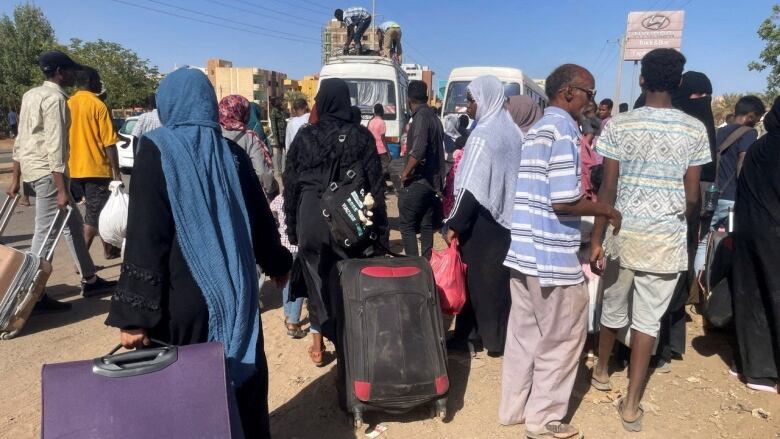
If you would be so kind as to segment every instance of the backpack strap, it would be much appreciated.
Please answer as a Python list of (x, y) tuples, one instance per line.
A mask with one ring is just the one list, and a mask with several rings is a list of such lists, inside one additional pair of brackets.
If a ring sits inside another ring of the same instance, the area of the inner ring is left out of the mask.
[[(719, 145), (716, 157), (716, 168), (715, 179), (717, 184), (717, 178), (719, 174), (721, 159), (721, 155), (733, 145), (753, 128), (745, 126), (741, 126), (737, 128)], [(733, 175), (729, 176), (729, 177), (724, 185), (718, 187), (720, 193), (723, 193), (726, 187), (728, 187), (736, 176), (736, 170)]]
[(323, 140), (329, 140), (334, 134), (338, 134), (338, 143), (332, 152), (336, 155), (331, 161), (327, 178), (324, 182), (322, 190), (323, 192), (329, 189), (333, 184), (337, 184), (339, 178), (341, 163), (341, 158), (344, 147), (343, 145), (347, 138), (349, 124), (344, 124), (342, 127), (331, 130), (322, 138), (318, 137), (318, 141), (323, 144)]

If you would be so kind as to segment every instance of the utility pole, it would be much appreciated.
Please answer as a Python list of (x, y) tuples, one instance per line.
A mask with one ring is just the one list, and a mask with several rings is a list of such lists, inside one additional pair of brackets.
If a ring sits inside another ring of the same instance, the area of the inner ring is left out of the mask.
[(616, 88), (614, 98), (614, 102), (612, 114), (614, 115), (619, 112), (619, 107), (621, 90), (622, 80), (622, 74), (624, 61), (625, 47), (625, 34), (619, 38), (619, 51), (617, 71), (616, 80)]
[(375, 46), (373, 49), (375, 50), (379, 49), (376, 46), (376, 11), (375, 7), (376, 5), (376, 0), (372, 0), (372, 15), (371, 17), (372, 21), (371, 26), (372, 32), (371, 36), (368, 40), (372, 40), (375, 42), (374, 46)]

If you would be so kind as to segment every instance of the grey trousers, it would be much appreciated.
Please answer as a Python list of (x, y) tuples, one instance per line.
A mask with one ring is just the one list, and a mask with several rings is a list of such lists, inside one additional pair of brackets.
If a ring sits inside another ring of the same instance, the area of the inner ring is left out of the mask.
[[(57, 200), (57, 190), (52, 176), (49, 175), (38, 180), (29, 183), (35, 195), (35, 227), (31, 247), (32, 252), (37, 253), (44, 245), (45, 236), (58, 211)], [(63, 231), (63, 236), (83, 278), (88, 279), (94, 276), (96, 271), (94, 264), (86, 245), (83, 234), (83, 221), (80, 211), (69, 192), (70, 204), (72, 211), (67, 224)], [(48, 249), (51, 244), (50, 240), (44, 247)], [(66, 178), (66, 187), (70, 184)]]
[(510, 287), (512, 299), (502, 369), (501, 399), (499, 409), (499, 424), (510, 425), (525, 422), (528, 431), (535, 432), (542, 430), (548, 422), (563, 420), (566, 415), (587, 330), (589, 296), (584, 284), (544, 288), (540, 286), (538, 278), (526, 275), (511, 269)]

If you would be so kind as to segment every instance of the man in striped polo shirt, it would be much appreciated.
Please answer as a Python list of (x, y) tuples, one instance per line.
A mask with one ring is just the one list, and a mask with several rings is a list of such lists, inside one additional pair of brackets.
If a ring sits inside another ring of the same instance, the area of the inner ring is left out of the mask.
[(589, 299), (577, 253), (580, 246), (580, 216), (604, 216), (619, 231), (621, 220), (620, 213), (607, 204), (590, 202), (581, 196), (579, 146), (580, 132), (576, 121), (595, 96), (594, 79), (590, 72), (577, 65), (567, 64), (559, 67), (547, 78), (545, 90), (551, 101), (542, 118), (529, 130), (522, 148), (522, 156), (515, 189), (515, 203), (512, 228), (512, 243), (504, 264), (512, 269), (510, 282), (512, 301), (504, 356), (499, 423), (509, 425), (525, 422), (527, 438), (582, 438), (578, 429), (561, 421), (565, 416), (587, 330), (587, 314)]

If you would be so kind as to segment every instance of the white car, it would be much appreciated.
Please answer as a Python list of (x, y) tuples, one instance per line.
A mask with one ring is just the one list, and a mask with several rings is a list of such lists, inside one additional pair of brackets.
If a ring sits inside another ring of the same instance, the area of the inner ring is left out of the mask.
[(120, 171), (128, 175), (131, 171), (134, 163), (134, 138), (131, 133), (139, 118), (138, 116), (131, 116), (126, 119), (118, 132), (118, 141), (116, 145), (118, 153)]

